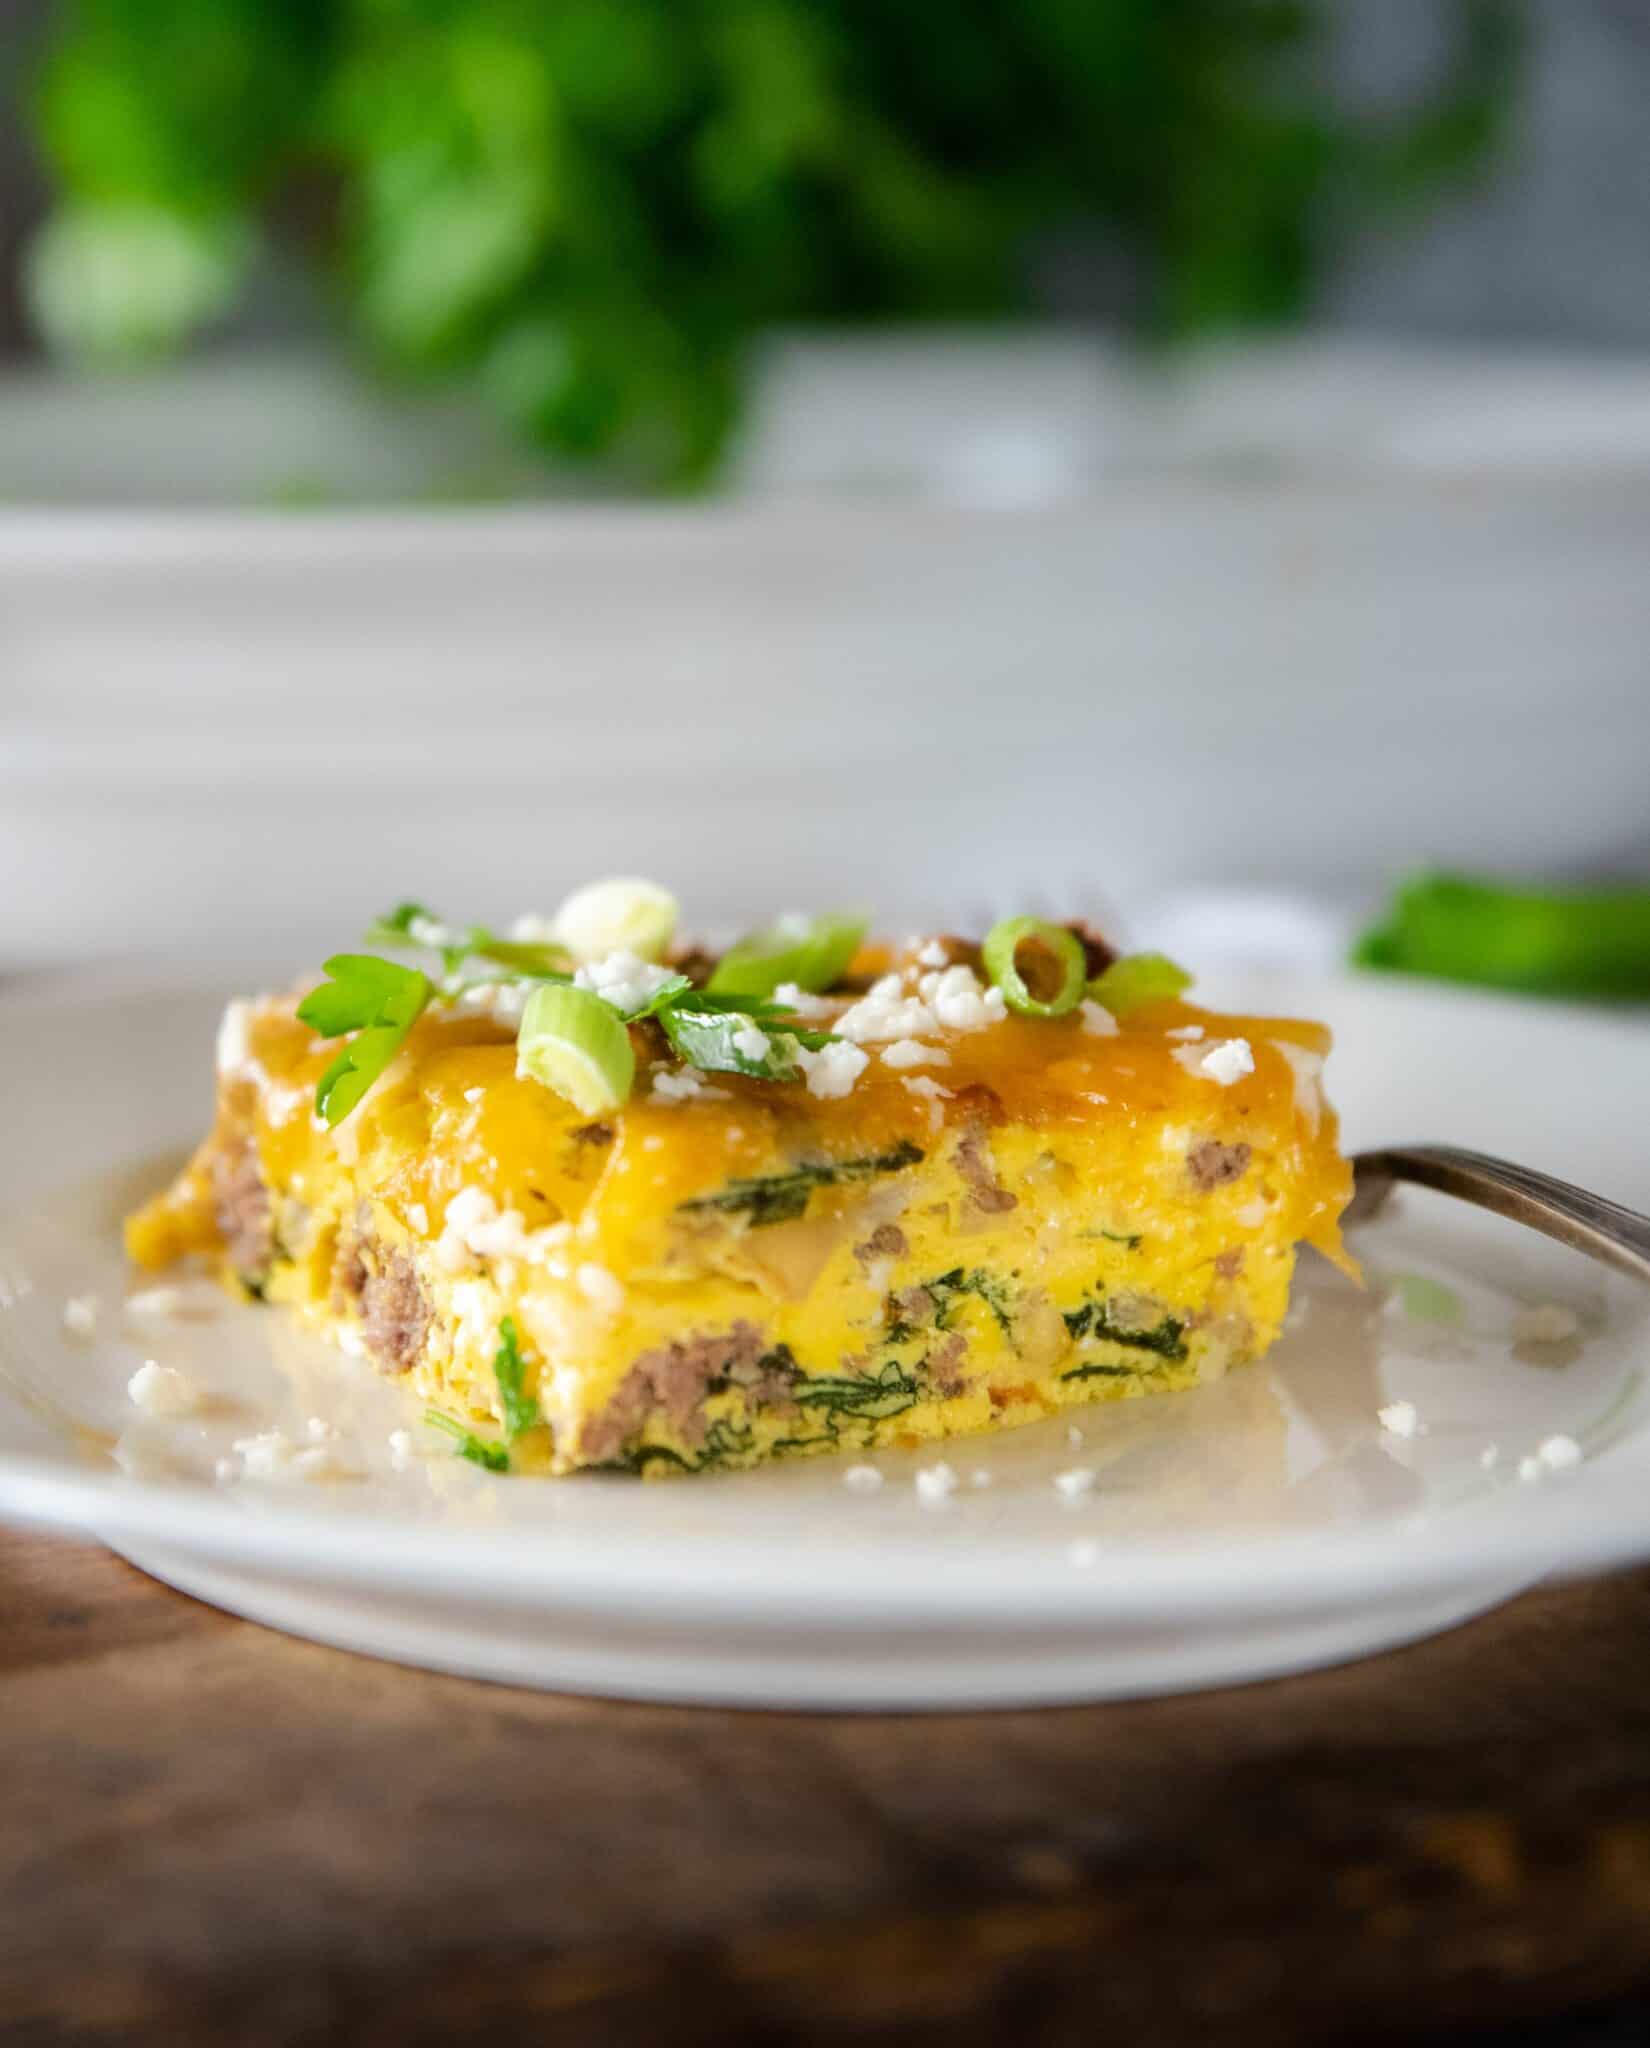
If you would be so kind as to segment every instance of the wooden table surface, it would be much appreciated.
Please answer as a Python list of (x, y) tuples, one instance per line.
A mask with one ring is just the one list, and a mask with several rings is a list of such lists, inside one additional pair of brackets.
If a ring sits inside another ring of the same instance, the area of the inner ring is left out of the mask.
[(1095, 1708), (960, 1716), (828, 1717), (643, 1707), (526, 1693), (391, 1667), (280, 1637), (169, 1592), (98, 1549), (15, 1533), (0, 1538), (0, 2043), (251, 2044), (749, 2043), (1288, 2043), (1481, 2038), (1599, 2043), (1650, 2039), (1650, 1805), (1650, 1571), (1535, 1594), (1444, 1638), (1342, 1670), (1215, 1694)]

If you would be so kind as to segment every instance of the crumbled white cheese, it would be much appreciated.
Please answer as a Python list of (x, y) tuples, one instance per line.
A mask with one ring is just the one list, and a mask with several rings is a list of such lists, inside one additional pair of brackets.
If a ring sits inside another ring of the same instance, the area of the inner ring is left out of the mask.
[(804, 1022), (819, 1022), (833, 1017), (840, 1005), (839, 999), (818, 995), (802, 989), (795, 983), (782, 983), (775, 988), (773, 999), (785, 1012)]
[(406, 1219), (411, 1228), (421, 1236), (428, 1234), (429, 1226), (428, 1211), (423, 1203), (413, 1202), (406, 1205)]
[(1236, 1038), (1220, 1041), (1205, 1051), (1199, 1044), (1177, 1046), (1172, 1057), (1188, 1071), (1214, 1081), (1223, 1086), (1230, 1086), (1243, 1076), (1254, 1071), (1253, 1053), (1247, 1039)]
[(571, 1233), (569, 1224), (560, 1222), (529, 1231), (521, 1214), (512, 1208), (500, 1210), (493, 1197), (481, 1188), (463, 1187), (447, 1204), (442, 1231), (434, 1246), (434, 1257), (445, 1272), (460, 1273), (476, 1259), (509, 1258), (534, 1263), (544, 1263), (553, 1248), (565, 1242)]
[(474, 1086), (463, 1090), (463, 1098), (466, 1103), (473, 1105), (480, 1102), (484, 1096), (485, 1090), (480, 1086)]
[(285, 1433), (278, 1429), (271, 1429), (252, 1436), (235, 1440), (232, 1447), (240, 1461), (239, 1471), (246, 1477), (273, 1477), (291, 1462), (294, 1446)]
[(221, 1077), (242, 1073), (252, 1064), (250, 1029), (254, 1006), (250, 1000), (234, 999), (227, 1004), (219, 1024), (216, 1041), (216, 1068)]
[(1565, 1342), (1577, 1335), (1580, 1329), (1579, 1317), (1570, 1308), (1554, 1303), (1547, 1303), (1521, 1309), (1514, 1315), (1512, 1332), (1515, 1342), (1542, 1344)]
[(900, 975), (891, 973), (877, 981), (866, 994), (837, 1020), (834, 1029), (839, 1036), (857, 1044), (918, 1037), (937, 1028), (936, 1014), (923, 1002), (907, 995)]
[(678, 1070), (660, 1068), (655, 1070), (652, 1079), (652, 1099), (669, 1103), (729, 1099), (727, 1091), (710, 1086), (696, 1069), (684, 1067)]
[(953, 1092), (927, 1076), (904, 1077), (901, 1085), (910, 1094), (936, 1101), (950, 1100)]
[(746, 1020), (730, 1036), (731, 1045), (740, 1056), (754, 1064), (760, 1064), (768, 1058), (771, 1051), (771, 1040), (754, 1022)]
[(1258, 1229), (1266, 1220), (1267, 1206), (1264, 1197), (1257, 1193), (1233, 1211), (1233, 1220), (1243, 1229)]
[(808, 1093), (820, 1099), (839, 1099), (849, 1093), (868, 1064), (868, 1055), (855, 1044), (831, 1042), (814, 1052), (798, 1045), (796, 1057), (806, 1076)]
[(1119, 1026), (1115, 1017), (1105, 1006), (1086, 997), (1079, 1005), (1079, 1013), (1083, 1029), (1091, 1035), (1103, 1037), (1115, 1037), (1119, 1035)]
[(174, 1285), (163, 1284), (136, 1292), (127, 1297), (124, 1305), (127, 1313), (141, 1320), (163, 1320), (178, 1314), (183, 1305), (184, 1297), (182, 1289)]
[(949, 962), (949, 956), (946, 948), (938, 938), (931, 938), (916, 950), (915, 959), (922, 966), (933, 969), (943, 969)]
[(1000, 989), (983, 985), (969, 966), (958, 964), (921, 977), (918, 987), (922, 998), (932, 1009), (941, 1026), (958, 1031), (978, 1030), (1006, 1017), (1006, 1002)]
[(127, 1390), (130, 1400), (148, 1413), (159, 1416), (177, 1417), (195, 1413), (201, 1405), (201, 1389), (187, 1376), (179, 1370), (148, 1360), (129, 1379)]
[(1068, 1545), (1066, 1554), (1069, 1562), (1074, 1566), (1080, 1568), (1089, 1568), (1098, 1562), (1100, 1553), (1098, 1543), (1092, 1539), (1081, 1539)]
[(941, 1047), (925, 1045), (914, 1039), (900, 1039), (884, 1047), (880, 1056), (886, 1067), (904, 1069), (922, 1065), (950, 1065), (950, 1053)]
[(1420, 1416), (1415, 1404), (1407, 1400), (1400, 1400), (1383, 1406), (1378, 1412), (1378, 1419), (1383, 1430), (1393, 1436), (1406, 1439), (1415, 1438), (1421, 1431)]
[(1055, 1490), (1065, 1501), (1075, 1503), (1092, 1493), (1097, 1475), (1092, 1467), (1075, 1467), (1057, 1475), (1053, 1482)]
[(1284, 1058), (1293, 1074), (1295, 1109), (1314, 1136), (1318, 1130), (1324, 1106), (1321, 1078), (1324, 1062), (1321, 1054), (1288, 1041), (1275, 1039), (1270, 1042)]
[(1205, 1035), (1204, 1027), (1198, 1024), (1193, 1024), (1171, 1029), (1164, 1034), (1168, 1039), (1189, 1042), (1201, 1041)]
[(1479, 1457), (1480, 1468), (1486, 1471), (1492, 1470), (1498, 1465), (1500, 1457), (1500, 1450), (1497, 1444), (1491, 1443), (1484, 1448)]
[(624, 1305), (625, 1291), (622, 1285), (606, 1267), (594, 1262), (583, 1262), (576, 1269), (574, 1277), (579, 1290), (597, 1309), (608, 1315), (616, 1315)]
[(641, 1009), (662, 988), (677, 978), (675, 970), (648, 962), (629, 950), (617, 950), (580, 966), (573, 977), (575, 986), (591, 991), (622, 1012), (627, 1014)]
[(883, 1484), (883, 1474), (875, 1467), (864, 1464), (857, 1464), (847, 1468), (843, 1475), (843, 1485), (849, 1491), (860, 1494), (869, 1494), (879, 1491)]
[(942, 1505), (958, 1486), (958, 1475), (948, 1463), (941, 1462), (932, 1466), (919, 1468), (915, 1475), (915, 1489), (923, 1505)]
[(96, 1296), (88, 1294), (71, 1297), (64, 1303), (61, 1318), (64, 1329), (71, 1334), (80, 1337), (90, 1337), (95, 1333), (98, 1316), (98, 1306)]
[(1569, 1435), (1557, 1434), (1547, 1438), (1538, 1446), (1536, 1455), (1548, 1471), (1557, 1472), (1573, 1469), (1582, 1462), (1583, 1453), (1579, 1444)]

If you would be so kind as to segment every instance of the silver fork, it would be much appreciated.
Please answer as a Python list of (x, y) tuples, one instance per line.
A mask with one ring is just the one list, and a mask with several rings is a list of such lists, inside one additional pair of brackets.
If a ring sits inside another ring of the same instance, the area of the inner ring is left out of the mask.
[(1354, 1155), (1355, 1192), (1348, 1220), (1362, 1220), (1377, 1213), (1396, 1181), (1410, 1182), (1454, 1196), (1524, 1224), (1650, 1285), (1650, 1217), (1540, 1172), (1469, 1150), (1448, 1146), (1395, 1146)]

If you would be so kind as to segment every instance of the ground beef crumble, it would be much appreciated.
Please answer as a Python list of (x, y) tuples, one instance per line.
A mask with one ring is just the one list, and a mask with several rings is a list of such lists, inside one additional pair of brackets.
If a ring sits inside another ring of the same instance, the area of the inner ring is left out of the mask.
[(1248, 1168), (1252, 1155), (1251, 1147), (1248, 1143), (1226, 1144), (1214, 1139), (1204, 1139), (1187, 1154), (1187, 1166), (1193, 1182), (1202, 1193), (1239, 1179)]
[(212, 1156), (211, 1171), (217, 1225), (235, 1272), (248, 1284), (262, 1284), (274, 1253), (273, 1211), (270, 1196), (262, 1176), (255, 1143), (249, 1134)]

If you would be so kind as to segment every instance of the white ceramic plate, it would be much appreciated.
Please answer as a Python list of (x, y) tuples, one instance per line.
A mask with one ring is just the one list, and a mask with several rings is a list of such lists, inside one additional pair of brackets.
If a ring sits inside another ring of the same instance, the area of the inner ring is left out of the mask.
[[(540, 1483), (492, 1479), (433, 1445), (397, 1470), (388, 1433), (416, 1421), (396, 1388), (269, 1314), (190, 1283), (185, 1313), (149, 1321), (127, 1311), (117, 1222), (199, 1133), (209, 1112), (211, 1036), (225, 989), (127, 981), (36, 986), (0, 1000), (0, 1513), (93, 1533), (172, 1584), (273, 1625), (372, 1654), (547, 1687), (708, 1702), (855, 1708), (1001, 1705), (1166, 1691), (1260, 1677), (1364, 1653), (1457, 1622), (1544, 1576), (1650, 1555), (1650, 1424), (1644, 1303), (1628, 1284), (1543, 1241), (1427, 1196), (1411, 1196), (1356, 1241), (1372, 1283), (1362, 1295), (1317, 1261), (1306, 1261), (1290, 1329), (1269, 1360), (1203, 1392), (1090, 1410), (1077, 1446), (1060, 1423), (950, 1448), (962, 1485), (943, 1506), (924, 1505), (912, 1482), (921, 1458), (884, 1454), (880, 1492), (850, 1495), (833, 1460), (672, 1485), (603, 1477)], [(1644, 1025), (1391, 983), (1222, 989), (1221, 996), (1328, 1016), (1340, 1037), (1330, 1074), (1351, 1143), (1447, 1139), (1514, 1156), (1639, 1206), (1650, 1204), (1641, 1110), (1650, 1096), (1650, 1033)], [(312, 1416), (325, 1425), (331, 1477), (213, 1478), (232, 1440), (274, 1427), (304, 1443)], [(172, 1423), (138, 1413), (123, 1390), (144, 1357), (177, 1364), (212, 1391), (208, 1414)], [(1580, 1333), (1559, 1345), (1516, 1342), (1514, 1315), (1549, 1301), (1574, 1311)], [(1576, 1471), (1521, 1481), (1518, 1464), (1555, 1433), (1574, 1437), (1587, 1455)], [(1408, 1440), (1381, 1430), (1379, 1409), (1411, 1400), (1426, 1427)], [(91, 1336), (64, 1330), (64, 1301), (90, 1293), (100, 1305)], [(1095, 1470), (1094, 1491), (1068, 1504), (1051, 1482), (1074, 1465)]]

